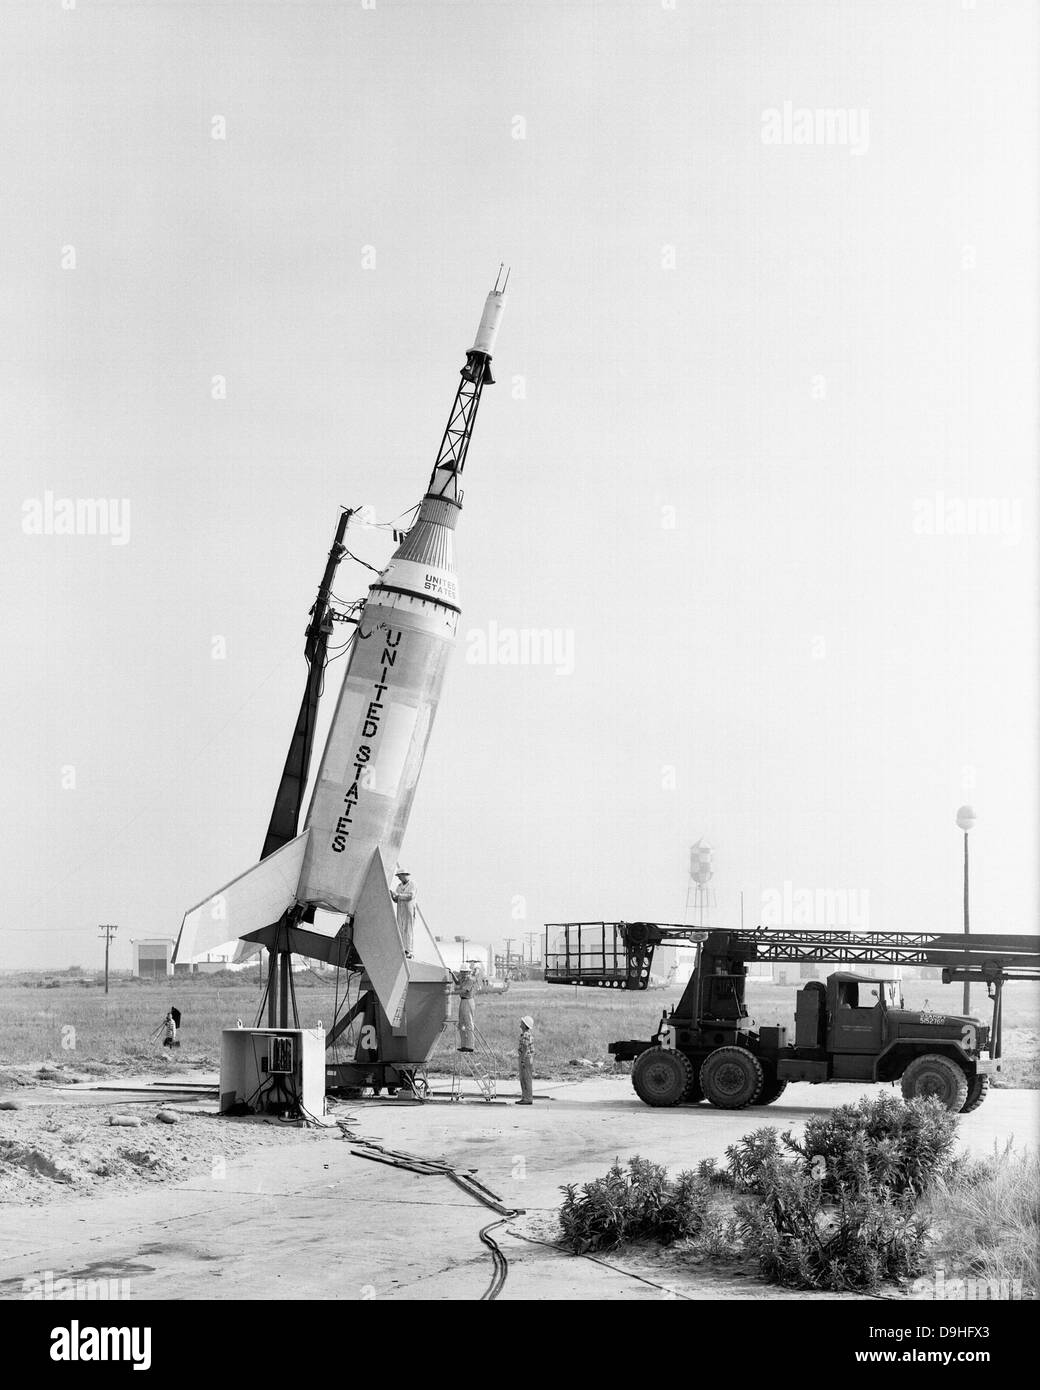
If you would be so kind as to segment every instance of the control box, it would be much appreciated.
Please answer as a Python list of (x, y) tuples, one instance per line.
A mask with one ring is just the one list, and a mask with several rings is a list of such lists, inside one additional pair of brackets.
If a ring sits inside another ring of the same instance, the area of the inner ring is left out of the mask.
[(294, 1040), (291, 1035), (272, 1036), (269, 1040), (269, 1062), (268, 1069), (269, 1073), (290, 1074), (295, 1071), (294, 1056)]
[(222, 1030), (219, 1094), (222, 1115), (240, 1105), (246, 1105), (251, 1113), (319, 1119), (324, 1115), (325, 1073), (325, 1033), (323, 1028), (305, 1029), (234, 1028)]

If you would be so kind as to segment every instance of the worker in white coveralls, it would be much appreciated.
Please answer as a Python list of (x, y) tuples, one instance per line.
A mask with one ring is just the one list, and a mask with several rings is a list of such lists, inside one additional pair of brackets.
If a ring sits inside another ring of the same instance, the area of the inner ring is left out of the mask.
[(472, 973), (468, 970), (462, 970), (459, 975), (458, 1048), (459, 1052), (473, 1052), (475, 1031), (475, 1006), (473, 997), (475, 986)]
[(413, 953), (414, 932), (415, 888), (408, 872), (398, 870), (396, 876), (399, 880), (397, 891), (391, 894), (393, 900), (397, 905), (397, 923), (401, 936), (406, 957), (411, 958)]
[(525, 1016), (520, 1019), (520, 1029), (518, 1050), (521, 1097), (516, 1103), (523, 1105), (533, 1105), (533, 1017)]

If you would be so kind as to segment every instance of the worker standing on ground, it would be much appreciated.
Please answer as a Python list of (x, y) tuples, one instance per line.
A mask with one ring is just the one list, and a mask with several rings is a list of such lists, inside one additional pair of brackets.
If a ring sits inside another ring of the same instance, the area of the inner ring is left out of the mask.
[(474, 1052), (475, 1023), (474, 984), (472, 973), (464, 969), (459, 976), (459, 1005), (458, 1018), (459, 1052)]
[(397, 905), (397, 922), (403, 944), (405, 956), (411, 958), (413, 953), (414, 935), (414, 921), (415, 887), (408, 872), (398, 870), (396, 876), (400, 880), (396, 891), (391, 894), (393, 900)]
[(521, 1098), (515, 1103), (523, 1105), (533, 1105), (533, 1017), (525, 1016), (520, 1019), (520, 1031), (518, 1047)]
[(171, 1006), (163, 1022), (164, 1035), (162, 1046), (169, 1048), (178, 1047), (177, 1033), (180, 1020), (180, 1011)]

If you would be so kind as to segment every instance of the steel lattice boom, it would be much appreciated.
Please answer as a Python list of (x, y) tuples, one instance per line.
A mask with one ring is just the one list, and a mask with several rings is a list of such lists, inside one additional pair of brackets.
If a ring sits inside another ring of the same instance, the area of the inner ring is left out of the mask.
[[(1003, 934), (963, 934), (920, 931), (844, 931), (831, 928), (757, 928), (744, 931), (711, 932), (711, 938), (726, 938), (728, 949), (746, 962), (829, 962), (852, 964), (928, 966), (943, 968), (959, 979), (967, 971), (975, 978), (1040, 978), (1040, 937)], [(703, 943), (710, 934), (687, 926), (646, 922), (579, 922), (546, 925), (545, 978), (551, 983), (603, 985), (625, 988), (646, 989), (654, 948), (665, 943)]]

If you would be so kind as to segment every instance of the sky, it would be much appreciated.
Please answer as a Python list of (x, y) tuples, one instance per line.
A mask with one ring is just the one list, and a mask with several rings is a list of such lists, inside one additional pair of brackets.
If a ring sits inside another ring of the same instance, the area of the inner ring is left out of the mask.
[[(456, 536), (464, 617), (404, 846), (424, 914), (437, 934), (498, 942), (577, 918), (684, 920), (689, 845), (702, 838), (714, 847), (712, 923), (727, 926), (800, 906), (802, 924), (961, 930), (962, 843), (955, 810), (972, 803), (972, 927), (981, 932), (1037, 931), (1037, 10), (1031, 3), (704, 2), (456, 3), (8, 3), (0, 7), (0, 393), (6, 898), (0, 968), (101, 964), (98, 923), (118, 924), (113, 964), (128, 967), (132, 938), (176, 935), (183, 912), (257, 859), (303, 686), (303, 628), (342, 504), (390, 522), (421, 496), (486, 293), (505, 260), (511, 292), (466, 468), (466, 507)], [(351, 543), (372, 564), (389, 558), (386, 532), (352, 528)], [(553, 660), (512, 660), (530, 631), (550, 633)], [(358, 597), (371, 575), (345, 563), (336, 592)], [(81, 503), (79, 534), (61, 534), (61, 499)]]

